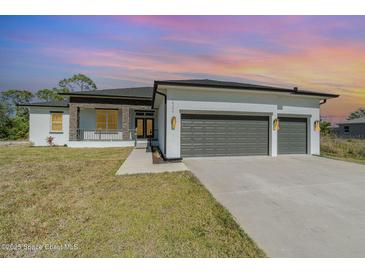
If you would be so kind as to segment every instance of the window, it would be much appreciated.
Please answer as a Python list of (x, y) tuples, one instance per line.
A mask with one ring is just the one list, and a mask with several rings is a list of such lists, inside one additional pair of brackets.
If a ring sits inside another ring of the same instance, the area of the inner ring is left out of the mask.
[(62, 113), (58, 112), (52, 112), (51, 115), (51, 131), (54, 132), (61, 132), (63, 128), (62, 127)]
[(118, 110), (96, 109), (96, 129), (99, 130), (116, 130), (118, 126)]
[(344, 126), (344, 132), (346, 133), (350, 133), (350, 131), (349, 126)]
[(154, 116), (154, 112), (152, 111), (138, 111), (134, 114), (137, 116)]

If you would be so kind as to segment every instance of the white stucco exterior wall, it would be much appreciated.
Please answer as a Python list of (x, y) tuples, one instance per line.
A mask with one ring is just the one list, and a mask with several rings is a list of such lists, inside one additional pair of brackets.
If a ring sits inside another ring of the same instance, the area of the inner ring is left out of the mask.
[[(30, 118), (29, 121), (29, 141), (33, 143), (36, 146), (48, 146), (46, 139), (49, 136), (54, 137), (54, 144), (56, 145), (82, 148), (89, 147), (127, 147), (134, 146), (135, 144), (134, 140), (125, 140), (121, 141), (117, 140), (109, 141), (91, 141), (87, 140), (81, 141), (69, 141), (69, 112), (68, 108), (50, 107), (29, 107)], [(96, 127), (96, 113), (95, 109), (80, 109), (80, 128), (86, 130), (94, 130)], [(55, 112), (59, 111), (63, 112), (63, 131), (59, 133), (51, 132), (51, 111)], [(134, 128), (134, 111), (131, 110), (130, 124), (132, 131)], [(122, 117), (120, 112), (118, 115), (118, 128), (122, 129)]]
[(160, 95), (161, 94), (156, 94), (155, 101), (155, 106), (158, 108), (157, 113), (157, 120), (158, 140), (158, 144), (161, 151), (161, 152), (165, 154), (165, 100), (164, 96)]
[[(53, 142), (57, 145), (63, 145), (68, 144), (69, 136), (69, 113), (68, 108), (53, 107), (29, 107), (29, 141), (33, 143), (36, 146), (46, 146), (48, 145), (46, 140), (48, 136), (54, 137)], [(63, 131), (55, 133), (51, 131), (51, 111), (63, 111)]]
[[(273, 120), (278, 116), (303, 117), (308, 118), (308, 154), (320, 154), (320, 136), (319, 132), (314, 131), (314, 121), (319, 120), (320, 108), (320, 98), (314, 97), (294, 95), (290, 95), (286, 93), (281, 94), (269, 92), (241, 90), (195, 88), (164, 86), (167, 95), (166, 132), (166, 158), (180, 158), (180, 139), (181, 113), (204, 113), (252, 115), (264, 115), (270, 117), (269, 152), (271, 156), (277, 156), (277, 132), (273, 130), (272, 125)], [(177, 121), (176, 128), (172, 130), (170, 121), (174, 115)], [(159, 123), (159, 132), (162, 127)]]

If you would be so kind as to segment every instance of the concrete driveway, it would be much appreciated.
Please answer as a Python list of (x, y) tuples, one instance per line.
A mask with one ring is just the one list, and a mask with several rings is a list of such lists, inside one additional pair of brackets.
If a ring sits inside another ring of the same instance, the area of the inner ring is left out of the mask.
[(270, 257), (365, 257), (365, 165), (356, 164), (313, 156), (301, 156), (253, 157), (195, 158), (183, 160), (186, 164), (214, 196), (222, 204), (232, 213), (243, 228)]

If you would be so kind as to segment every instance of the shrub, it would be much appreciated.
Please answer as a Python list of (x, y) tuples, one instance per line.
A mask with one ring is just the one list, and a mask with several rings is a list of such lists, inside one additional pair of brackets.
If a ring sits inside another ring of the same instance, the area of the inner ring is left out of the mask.
[(54, 137), (50, 136), (49, 135), (46, 139), (49, 146), (54, 146), (54, 141), (53, 143)]

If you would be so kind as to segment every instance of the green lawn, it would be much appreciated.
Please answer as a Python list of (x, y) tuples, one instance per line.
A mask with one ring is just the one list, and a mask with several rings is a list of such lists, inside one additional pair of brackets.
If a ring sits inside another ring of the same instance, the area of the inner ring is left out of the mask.
[[(5, 257), (261, 257), (266, 256), (239, 227), (232, 217), (189, 172), (125, 176), (120, 177), (113, 175), (129, 153), (130, 149), (115, 148), (101, 149), (75, 149), (60, 147), (39, 148), (23, 146), (0, 148), (0, 256)], [(26, 244), (31, 247), (43, 247), (43, 250), (7, 250), (5, 244)], [(57, 248), (49, 250), (48, 246), (60, 247), (70, 244), (78, 247), (64, 250)]]

